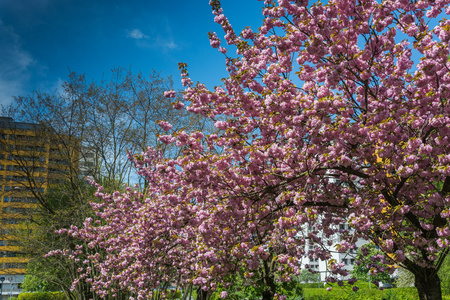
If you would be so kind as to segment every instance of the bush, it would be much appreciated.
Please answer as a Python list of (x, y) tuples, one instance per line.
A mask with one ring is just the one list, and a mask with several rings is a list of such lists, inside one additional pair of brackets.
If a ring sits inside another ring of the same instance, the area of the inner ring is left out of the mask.
[[(261, 299), (262, 295), (262, 291), (261, 286), (245, 285), (239, 285), (237, 284), (226, 289), (219, 287), (217, 291), (213, 292), (209, 299), (210, 300), (221, 300), (220, 295), (221, 291), (227, 291), (230, 299), (236, 299), (257, 300)], [(302, 299), (304, 286), (309, 284), (298, 283), (294, 280), (288, 282), (278, 282), (277, 285), (276, 293), (280, 295), (286, 296), (286, 299), (289, 300)], [(194, 300), (196, 297), (196, 293), (194, 290)], [(317, 287), (317, 283), (315, 283), (313, 287)]]
[(419, 299), (418, 294), (416, 289), (412, 287), (410, 288), (397, 288), (385, 290), (381, 290), (373, 288), (371, 289), (362, 289), (357, 292), (353, 292), (350, 288), (340, 288), (335, 286), (332, 291), (328, 291), (325, 289), (320, 289), (316, 288), (312, 289), (304, 289), (304, 299), (307, 300), (376, 300), (384, 299), (389, 300), (410, 300)]
[[(23, 292), (53, 292), (60, 291), (59, 287), (51, 283), (36, 276), (32, 275), (25, 275), (24, 281), (22, 285)], [(32, 269), (30, 269), (30, 267), (35, 265), (33, 263), (29, 263), (27, 267), (29, 271), (35, 271)]]
[(19, 294), (18, 299), (19, 300), (65, 300), (66, 298), (65, 294), (62, 292), (35, 292), (33, 293), (23, 293)]

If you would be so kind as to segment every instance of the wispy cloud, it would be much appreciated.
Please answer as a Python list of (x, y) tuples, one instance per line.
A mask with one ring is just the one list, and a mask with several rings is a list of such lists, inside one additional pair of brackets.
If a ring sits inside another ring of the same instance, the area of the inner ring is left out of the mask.
[(31, 75), (30, 68), (35, 62), (31, 55), (22, 47), (22, 42), (19, 36), (15, 33), (13, 27), (7, 26), (0, 19), (0, 100), (1, 104), (9, 104), (12, 100), (12, 96), (16, 96), (22, 94), (25, 86)]
[(162, 50), (171, 50), (176, 49), (179, 47), (175, 42), (173, 39), (164, 37), (157, 35), (159, 36), (151, 37), (148, 39), (142, 40), (138, 40), (136, 43), (137, 46), (143, 48), (161, 51)]
[(127, 37), (134, 39), (140, 40), (141, 39), (146, 39), (150, 38), (141, 31), (142, 30), (135, 28), (137, 29), (130, 30), (132, 31), (127, 31)]
[(53, 84), (50, 89), (51, 92), (56, 92), (54, 93), (59, 94), (61, 95), (66, 94), (66, 92), (63, 86), (64, 82), (65, 81), (58, 77), (57, 81), (53, 82)]
[(174, 49), (178, 47), (177, 43), (176, 45), (174, 41), (170, 41), (166, 43), (166, 47), (172, 49)]
[(161, 15), (158, 19), (157, 24), (158, 25), (154, 24), (148, 28), (147, 32), (145, 33), (140, 29), (136, 28), (131, 30), (127, 30), (127, 37), (136, 40), (136, 46), (149, 49), (170, 50), (176, 49), (180, 46), (174, 40), (172, 32), (168, 18)]

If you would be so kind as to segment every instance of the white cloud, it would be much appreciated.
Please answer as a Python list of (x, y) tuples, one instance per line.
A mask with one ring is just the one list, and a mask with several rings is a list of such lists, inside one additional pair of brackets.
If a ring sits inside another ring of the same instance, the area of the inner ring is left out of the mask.
[(168, 50), (177, 49), (179, 46), (175, 43), (173, 39), (161, 37), (162, 36), (157, 36), (153, 37), (149, 37), (149, 39), (145, 40), (139, 40), (135, 43), (138, 47), (160, 51), (161, 50)]
[(166, 43), (166, 47), (172, 49), (174, 49), (178, 47), (178, 46), (173, 40), (171, 41)]
[(147, 39), (148, 37), (147, 35), (143, 34), (143, 32), (139, 29), (134, 29), (132, 30), (127, 32), (127, 37), (134, 39), (140, 40), (141, 39)]
[(23, 94), (25, 85), (28, 81), (31, 75), (30, 68), (35, 62), (29, 53), (23, 49), (21, 40), (11, 27), (7, 26), (0, 20), (0, 99), (0, 103), (4, 105), (10, 103), (12, 100), (12, 96), (17, 96)]
[(57, 81), (53, 83), (52, 87), (50, 88), (50, 92), (54, 92), (61, 95), (66, 94), (66, 92), (63, 86), (64, 82), (65, 81), (58, 77), (58, 79)]
[(179, 48), (179, 46), (174, 40), (171, 27), (169, 18), (166, 16), (160, 16), (152, 19), (153, 24), (146, 24), (146, 33), (145, 35), (141, 29), (136, 28), (132, 30), (127, 30), (127, 37), (136, 40), (136, 45), (141, 48), (163, 50), (171, 50)]
[(149, 36), (145, 34), (139, 29), (136, 28), (127, 32), (127, 37), (133, 39), (137, 40), (137, 44), (139, 47), (157, 49), (176, 49), (178, 46), (174, 41), (169, 34), (163, 36), (159, 34)]

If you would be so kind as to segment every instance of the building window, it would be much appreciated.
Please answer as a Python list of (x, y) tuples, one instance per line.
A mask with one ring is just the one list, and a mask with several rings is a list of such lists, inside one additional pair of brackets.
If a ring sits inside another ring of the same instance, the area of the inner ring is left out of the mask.
[(3, 202), (8, 202), (25, 203), (38, 203), (37, 199), (33, 197), (4, 197), (3, 200)]
[(51, 158), (50, 160), (49, 158), (49, 163), (58, 164), (68, 165), (69, 163), (70, 162), (66, 159), (55, 159)]
[(2, 221), (3, 224), (17, 224), (23, 220), (24, 219), (12, 218), (3, 218)]
[(0, 139), (7, 139), (7, 135), (5, 134), (0, 134)]
[(46, 157), (40, 156), (31, 156), (13, 155), (8, 155), (8, 160), (16, 160), (31, 161), (35, 161), (46, 162)]
[(354, 265), (355, 259), (352, 259), (348, 258), (350, 259), (344, 258), (346, 259), (343, 259), (344, 264), (347, 265)]
[(2, 263), (4, 264), (0, 264), (0, 268), (9, 269), (22, 269), (26, 268), (27, 264), (28, 263)]
[(43, 177), (34, 177), (34, 180), (37, 182), (45, 182), (45, 178)]
[(36, 212), (36, 210), (35, 209), (20, 207), (13, 207), (7, 206), (9, 207), (3, 207), (2, 211), (4, 212), (2, 213), (20, 214), (28, 214)]
[(9, 240), (11, 239), (4, 241), (6, 246), (20, 246), (20, 242), (16, 240)]
[(14, 176), (12, 177), (14, 181), (20, 181), (22, 182), (27, 181), (27, 178), (24, 176)]
[(348, 224), (340, 224), (339, 227), (340, 230), (344, 230), (348, 229)]
[(0, 258), (1, 256), (6, 257), (17, 257), (22, 255), (23, 253), (15, 251), (3, 251), (1, 252), (0, 253)]
[(53, 168), (50, 167), (48, 170), (49, 173), (59, 174), (63, 174), (68, 175), (70, 171), (70, 170), (67, 169)]

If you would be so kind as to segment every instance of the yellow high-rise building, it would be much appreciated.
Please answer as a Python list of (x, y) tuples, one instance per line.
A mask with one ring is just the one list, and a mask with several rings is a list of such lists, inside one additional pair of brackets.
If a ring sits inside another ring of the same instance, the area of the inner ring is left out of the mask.
[[(77, 151), (68, 150), (60, 144), (64, 140), (59, 136), (47, 132), (38, 124), (15, 122), (12, 118), (0, 117), (0, 281), (4, 280), (1, 289), (3, 295), (0, 300), (8, 299), (4, 297), (17, 297), (21, 290), (20, 285), (23, 281), (27, 260), (22, 253), (16, 236), (20, 230), (24, 230), (23, 221), (31, 218), (34, 212), (40, 208), (39, 203), (49, 184), (56, 182), (69, 175), (72, 169), (77, 169), (78, 161), (78, 155)], [(67, 138), (65, 145), (71, 145), (70, 149), (75, 149), (78, 143)]]

